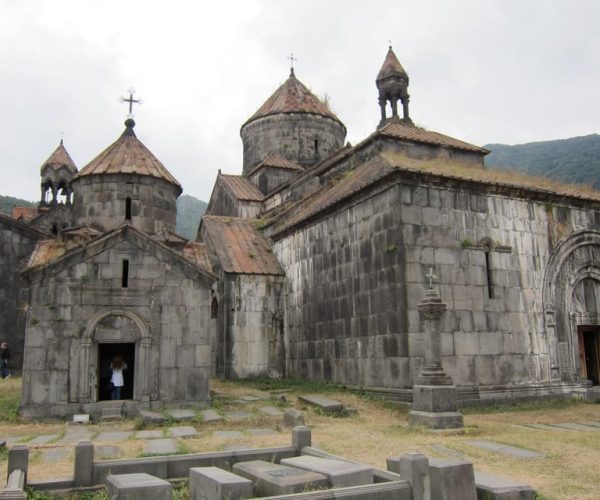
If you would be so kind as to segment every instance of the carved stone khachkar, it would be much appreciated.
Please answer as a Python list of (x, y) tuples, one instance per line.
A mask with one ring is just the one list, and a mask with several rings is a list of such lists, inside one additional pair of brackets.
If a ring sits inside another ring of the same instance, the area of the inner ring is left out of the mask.
[(409, 415), (409, 425), (418, 425), (436, 429), (463, 428), (463, 416), (458, 410), (456, 399), (456, 389), (451, 378), (444, 372), (441, 361), (441, 344), (440, 321), (446, 307), (434, 289), (430, 287), (425, 296), (418, 304), (419, 313), (427, 340), (424, 364), (413, 388), (413, 405)]

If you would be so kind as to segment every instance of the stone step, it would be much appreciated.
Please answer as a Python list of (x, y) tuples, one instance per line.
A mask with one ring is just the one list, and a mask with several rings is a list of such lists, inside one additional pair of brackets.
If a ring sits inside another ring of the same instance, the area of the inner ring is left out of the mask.
[(115, 407), (114, 405), (109, 407), (103, 407), (101, 412), (100, 421), (113, 420), (117, 420), (122, 418), (122, 406)]

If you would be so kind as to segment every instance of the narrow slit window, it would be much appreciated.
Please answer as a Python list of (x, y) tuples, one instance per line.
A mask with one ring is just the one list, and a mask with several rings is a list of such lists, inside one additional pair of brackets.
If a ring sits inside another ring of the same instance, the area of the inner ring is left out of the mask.
[(132, 201), (130, 197), (128, 197), (126, 198), (125, 209), (125, 216), (126, 220), (131, 220), (131, 209)]
[(122, 286), (123, 288), (127, 288), (128, 286), (129, 272), (129, 260), (125, 259), (122, 262)]
[(485, 258), (486, 272), (487, 280), (488, 298), (494, 298), (493, 287), (493, 279), (491, 267), (491, 257), (490, 252), (488, 249), (485, 253)]
[(314, 150), (315, 156), (318, 156), (319, 152), (319, 143), (318, 139), (314, 139)]

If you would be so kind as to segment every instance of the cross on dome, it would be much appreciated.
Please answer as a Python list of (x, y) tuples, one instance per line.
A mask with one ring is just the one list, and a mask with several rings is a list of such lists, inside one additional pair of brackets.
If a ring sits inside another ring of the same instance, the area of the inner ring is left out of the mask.
[(129, 88), (131, 89), (128, 89), (129, 97), (125, 98), (126, 97), (121, 97), (121, 101), (129, 104), (129, 111), (128, 115), (129, 117), (133, 117), (133, 104), (141, 104), (143, 100), (139, 99), (134, 99), (133, 96), (135, 94), (135, 90), (133, 88)]
[(294, 76), (294, 62), (298, 60), (296, 59), (298, 58), (294, 57), (293, 51), (287, 58), (290, 60), (291, 72), (291, 76)]

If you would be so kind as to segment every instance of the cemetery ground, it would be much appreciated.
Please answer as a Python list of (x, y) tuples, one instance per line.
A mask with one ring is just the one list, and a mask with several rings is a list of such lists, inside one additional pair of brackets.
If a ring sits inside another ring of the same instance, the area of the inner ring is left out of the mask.
[[(407, 427), (408, 408), (347, 390), (339, 386), (301, 381), (227, 381), (213, 380), (213, 407), (222, 419), (210, 422), (203, 421), (202, 413), (196, 410), (188, 420), (178, 420), (164, 412), (168, 419), (161, 425), (144, 426), (140, 419), (128, 419), (84, 425), (87, 434), (96, 447), (96, 454), (107, 453), (106, 458), (133, 458), (152, 454), (151, 441), (159, 439), (172, 443), (171, 453), (203, 452), (246, 447), (255, 448), (288, 445), (291, 439), (290, 429), (276, 430), (283, 418), (277, 412), (291, 407), (303, 411), (306, 423), (312, 430), (313, 445), (336, 455), (384, 468), (386, 458), (417, 450), (431, 458), (461, 458), (474, 462), (475, 469), (528, 483), (538, 492), (538, 499), (597, 499), (600, 491), (600, 405), (573, 400), (533, 403), (482, 409), (465, 409), (465, 430), (435, 432)], [(67, 477), (73, 474), (73, 445), (65, 437), (74, 425), (61, 421), (43, 423), (22, 421), (17, 414), (22, 380), (14, 377), (0, 382), (0, 439), (7, 439), (7, 444), (27, 444), (30, 449), (29, 479), (34, 480)], [(296, 396), (309, 393), (323, 395), (356, 410), (344, 416), (328, 415), (316, 408), (304, 406)], [(0, 478), (6, 478), (7, 452), (0, 453)]]

